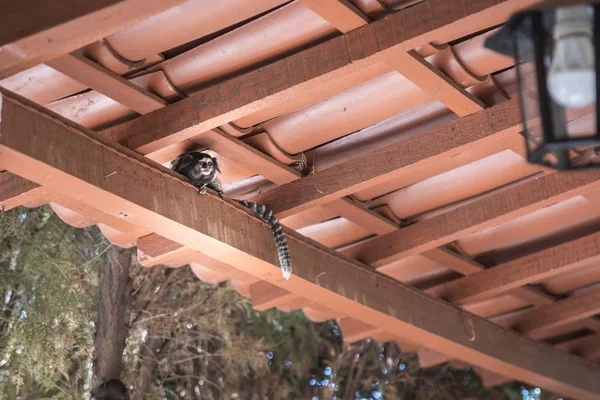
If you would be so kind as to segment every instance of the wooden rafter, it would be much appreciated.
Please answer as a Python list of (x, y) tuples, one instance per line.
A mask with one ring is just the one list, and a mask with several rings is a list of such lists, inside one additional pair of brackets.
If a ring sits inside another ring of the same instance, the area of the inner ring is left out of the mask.
[(595, 170), (563, 173), (552, 173), (496, 193), (401, 229), (397, 231), (360, 244), (354, 251), (361, 260), (374, 266), (381, 266), (410, 255), (424, 252), (451, 242), (465, 233), (476, 231), (525, 215), (558, 202), (563, 201), (591, 190), (597, 190), (600, 186), (600, 172)]
[(28, 205), (32, 204), (39, 205), (46, 203), (48, 199), (47, 196), (48, 192), (36, 184), (11, 173), (7, 171), (0, 172), (0, 207), (5, 211), (16, 207), (20, 205)]
[[(308, 293), (328, 309), (341, 314), (350, 314), (367, 324), (388, 329), (411, 341), (508, 377), (542, 385), (550, 390), (579, 398), (600, 398), (600, 383), (596, 378), (599, 371), (594, 367), (568, 354), (511, 333), (488, 321), (458, 310), (371, 270), (291, 232), (286, 231), (294, 265), (294, 274), (289, 281), (282, 281), (270, 229), (234, 204), (223, 201), (211, 193), (199, 197), (195, 189), (175, 178), (171, 172), (122, 147), (111, 144), (91, 132), (39, 107), (24, 99), (17, 100), (4, 96), (1, 103), (0, 167), (64, 194), (85, 197), (88, 205), (114, 217), (125, 219), (218, 260), (281, 288), (300, 295)], [(476, 335), (476, 341), (465, 331), (464, 322), (467, 317)], [(38, 132), (44, 132), (44, 143), (34, 141)], [(101, 168), (88, 168), (96, 164)]]
[(562, 343), (555, 347), (572, 352), (588, 358), (600, 352), (600, 333), (594, 333)]
[(485, 300), (502, 294), (527, 284), (539, 282), (557, 275), (566, 273), (600, 260), (600, 233), (596, 233), (572, 241), (566, 242), (550, 248), (520, 258), (510, 262), (487, 269), (449, 283), (440, 288), (438, 293), (441, 297), (446, 297), (459, 304), (463, 304)]
[[(302, 179), (276, 188), (256, 197), (254, 200), (268, 206), (281, 218), (301, 212), (315, 206), (325, 204), (333, 200), (399, 177), (410, 174), (426, 165), (448, 163), (455, 167), (461, 166), (496, 153), (513, 145), (518, 134), (522, 128), (522, 120), (518, 100), (511, 100), (413, 136), (380, 149), (369, 152)], [(438, 140), (441, 136), (446, 140)]]
[(499, 374), (494, 373), (481, 368), (475, 368), (476, 371), (481, 378), (484, 387), (489, 388), (508, 383), (511, 379)]
[(465, 116), (481, 110), (487, 107), (485, 103), (459, 85), (441, 71), (434, 67), (417, 53), (412, 50), (408, 52), (398, 52), (390, 55), (386, 58), (386, 62), (395, 68), (403, 75), (415, 84), (428, 93), (435, 99), (441, 102), (449, 108), (459, 116)]
[(68, 54), (46, 63), (51, 67), (87, 86), (128, 107), (141, 114), (145, 114), (163, 107), (167, 104), (165, 100), (133, 84), (119, 75), (84, 57), (78, 54)]
[(72, 0), (62, 1), (58, 7), (56, 3), (32, 0), (0, 1), (0, 13), (2, 20), (0, 27), (0, 80), (25, 69), (61, 56), (112, 34), (137, 22), (184, 2), (185, 0), (106, 0), (88, 1)]
[(581, 320), (600, 313), (600, 290), (596, 289), (584, 294), (569, 297), (551, 304), (539, 307), (524, 314), (520, 319), (517, 325), (517, 329), (529, 335), (533, 335), (540, 330), (567, 324), (576, 321)]
[[(300, 92), (317, 92), (324, 97), (333, 94), (323, 89), (335, 87), (338, 92), (364, 82), (390, 70), (390, 66), (382, 67), (382, 62), (390, 52), (407, 51), (432, 41), (438, 37), (458, 38), (493, 25), (502, 23), (516, 10), (538, 2), (534, 0), (460, 0), (452, 2), (435, 0), (421, 3), (354, 30), (346, 34), (215, 86), (202, 90), (193, 96), (160, 110), (110, 129), (109, 135), (117, 141), (144, 154), (151, 153), (167, 146), (189, 138), (249, 114), (272, 107), (290, 97), (298, 97)], [(366, 73), (370, 68), (375, 74)]]
[(350, 2), (346, 0), (301, 0), (299, 1), (308, 7), (314, 12), (330, 23), (342, 33), (346, 33), (365, 25), (369, 22), (369, 18)]
[[(485, 109), (487, 105), (470, 93), (428, 62), (413, 50), (408, 51), (400, 50), (389, 54), (385, 58), (386, 63), (395, 69), (434, 98), (443, 103), (458, 115), (463, 116)], [(351, 31), (367, 24), (370, 19), (346, 0), (302, 0), (303, 3), (343, 33)]]
[(440, 352), (432, 350), (428, 348), (422, 347), (417, 350), (417, 354), (419, 359), (419, 364), (421, 368), (429, 368), (452, 360), (452, 357)]
[[(421, 255), (435, 261), (442, 265), (446, 266), (466, 277), (455, 280), (458, 281), (464, 279), (468, 276), (473, 276), (486, 271), (490, 271), (492, 269), (486, 269), (480, 264), (464, 256), (454, 253), (442, 248), (430, 250)], [(538, 306), (553, 303), (552, 297), (533, 287), (519, 287), (506, 292), (511, 295), (516, 297), (527, 303)], [(445, 284), (426, 290), (426, 292), (437, 297), (446, 298), (449, 296)]]

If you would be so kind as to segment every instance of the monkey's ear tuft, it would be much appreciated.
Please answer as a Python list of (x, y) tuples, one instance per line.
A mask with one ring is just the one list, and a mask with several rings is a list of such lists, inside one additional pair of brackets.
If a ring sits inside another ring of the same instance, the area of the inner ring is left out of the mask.
[(216, 170), (220, 173), (221, 173), (221, 171), (216, 157), (211, 157)]

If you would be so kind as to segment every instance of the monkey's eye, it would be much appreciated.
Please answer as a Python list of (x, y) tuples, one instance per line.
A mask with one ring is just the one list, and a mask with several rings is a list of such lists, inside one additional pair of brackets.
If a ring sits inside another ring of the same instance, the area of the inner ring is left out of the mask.
[(206, 162), (202, 162), (200, 163), (201, 167), (205, 168), (207, 165), (207, 163)]

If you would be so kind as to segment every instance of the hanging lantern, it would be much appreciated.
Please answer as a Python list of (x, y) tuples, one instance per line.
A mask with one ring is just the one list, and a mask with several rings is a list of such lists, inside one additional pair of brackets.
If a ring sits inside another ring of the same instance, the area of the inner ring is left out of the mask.
[(594, 45), (600, 41), (600, 1), (583, 2), (571, 1), (546, 1), (535, 7), (514, 14), (504, 27), (486, 41), (485, 47), (495, 51), (515, 58), (517, 65), (518, 89), (520, 95), (528, 162), (556, 168), (561, 170), (600, 167), (600, 137), (597, 106), (600, 87), (596, 79), (597, 71), (600, 66), (599, 53)]

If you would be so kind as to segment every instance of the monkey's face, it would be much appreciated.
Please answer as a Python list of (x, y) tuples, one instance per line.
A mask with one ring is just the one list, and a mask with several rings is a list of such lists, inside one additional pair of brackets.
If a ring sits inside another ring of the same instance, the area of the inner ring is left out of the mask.
[(215, 167), (213, 159), (210, 157), (203, 157), (198, 160), (191, 170), (191, 174), (194, 179), (198, 179), (208, 177), (215, 171)]

